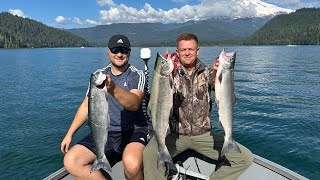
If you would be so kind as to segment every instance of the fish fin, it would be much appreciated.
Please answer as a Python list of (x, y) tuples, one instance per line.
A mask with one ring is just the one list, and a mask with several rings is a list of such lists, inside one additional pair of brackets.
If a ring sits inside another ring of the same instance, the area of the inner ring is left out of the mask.
[(158, 153), (157, 167), (159, 168), (162, 163), (165, 167), (165, 176), (168, 177), (170, 173), (171, 174), (176, 174), (178, 171), (172, 160), (171, 156), (168, 151), (167, 148), (166, 148), (164, 152), (160, 153)]
[(165, 177), (170, 178), (172, 176), (177, 174), (178, 172), (178, 170), (176, 166), (175, 165), (175, 164), (169, 162), (165, 162)]
[(236, 152), (241, 153), (241, 151), (239, 147), (234, 140), (235, 139), (229, 139), (228, 137), (228, 139), (225, 137), (223, 146), (221, 152), (221, 156), (225, 155), (227, 153), (232, 150)]
[(165, 166), (165, 163), (173, 163), (173, 162), (172, 158), (167, 148), (165, 148), (164, 151), (160, 152), (158, 152), (157, 167), (159, 168), (161, 164), (164, 164)]
[(91, 173), (97, 170), (102, 169), (108, 173), (112, 172), (112, 169), (109, 162), (106, 157), (105, 155), (101, 160), (96, 159), (93, 164), (91, 168), (90, 173)]

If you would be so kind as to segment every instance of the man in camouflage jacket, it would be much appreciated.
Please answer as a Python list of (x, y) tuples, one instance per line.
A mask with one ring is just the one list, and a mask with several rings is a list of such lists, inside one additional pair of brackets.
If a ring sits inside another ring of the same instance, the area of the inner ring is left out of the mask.
[(210, 115), (212, 103), (211, 102), (210, 93), (214, 85), (214, 72), (209, 70), (207, 66), (202, 62), (198, 59), (196, 59), (196, 65), (193, 74), (189, 75), (187, 74), (187, 70), (184, 66), (180, 66), (177, 70), (174, 77), (174, 91), (173, 110), (173, 114), (170, 120), (170, 129), (172, 133), (183, 135), (200, 135), (205, 133), (211, 131), (210, 120)]
[[(224, 139), (222, 135), (211, 132), (210, 118), (211, 104), (210, 92), (214, 89), (214, 78), (216, 70), (211, 70), (202, 62), (197, 57), (199, 52), (198, 41), (197, 37), (193, 34), (189, 33), (183, 33), (176, 39), (177, 47), (177, 53), (179, 58), (179, 62), (176, 69), (173, 73), (174, 80), (173, 84), (174, 88), (173, 101), (173, 113), (170, 119), (170, 129), (171, 133), (166, 136), (166, 145), (172, 158), (185, 151), (190, 149), (219, 162), (223, 159), (220, 155)], [(238, 143), (241, 153), (231, 151), (225, 154), (225, 158), (228, 162), (211, 171), (210, 179), (216, 179), (225, 180), (236, 179), (253, 163), (253, 154), (245, 147)], [(157, 167), (158, 144), (154, 136), (146, 146), (143, 153), (144, 175), (144, 180), (165, 180), (165, 167), (161, 166)]]

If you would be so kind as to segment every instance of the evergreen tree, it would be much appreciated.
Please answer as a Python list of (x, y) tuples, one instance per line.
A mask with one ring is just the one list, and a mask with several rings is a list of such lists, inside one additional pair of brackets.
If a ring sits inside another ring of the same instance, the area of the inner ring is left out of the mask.
[(26, 18), (19, 17), (6, 12), (0, 14), (0, 48), (29, 48), (33, 47), (37, 48), (48, 47), (75, 47), (88, 46), (89, 43), (84, 39), (66, 31), (47, 26), (37, 21)]
[(320, 37), (320, 8), (304, 8), (289, 14), (279, 15), (275, 17), (268, 22), (260, 29), (249, 38), (244, 44), (251, 45), (284, 45), (288, 44), (303, 45), (320, 45), (319, 41)]

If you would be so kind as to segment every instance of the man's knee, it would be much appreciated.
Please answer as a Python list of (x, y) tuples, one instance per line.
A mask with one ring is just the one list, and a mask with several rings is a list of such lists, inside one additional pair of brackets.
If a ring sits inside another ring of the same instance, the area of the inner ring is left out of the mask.
[(63, 161), (65, 167), (69, 172), (72, 171), (73, 167), (74, 169), (78, 163), (77, 164), (77, 159), (75, 153), (74, 155), (73, 151), (68, 151), (65, 155)]
[(143, 164), (142, 155), (144, 147), (145, 146), (139, 143), (132, 143), (128, 145), (127, 146), (123, 154), (122, 159), (124, 169), (127, 179), (135, 179), (135, 177), (140, 176), (142, 175), (140, 175), (143, 170)]
[(143, 165), (142, 160), (143, 159), (130, 156), (126, 156), (122, 159), (123, 163), (123, 164), (125, 175), (127, 178), (128, 179), (132, 179), (134, 177), (138, 176), (143, 170)]
[(96, 156), (95, 155), (95, 154), (85, 147), (80, 145), (76, 145), (72, 148), (65, 154), (63, 162), (65, 167), (69, 172), (75, 170), (93, 162)]
[(122, 159), (125, 170), (127, 169), (131, 171), (139, 171), (142, 167), (142, 158), (140, 157), (129, 155), (123, 156), (123, 159)]

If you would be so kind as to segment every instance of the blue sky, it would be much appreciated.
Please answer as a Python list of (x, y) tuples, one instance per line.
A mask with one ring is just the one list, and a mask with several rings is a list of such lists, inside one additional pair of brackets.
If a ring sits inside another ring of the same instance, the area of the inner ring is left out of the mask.
[[(235, 1), (249, 1), (247, 0), (153, 0), (149, 1), (139, 0), (131, 0), (129, 1), (119, 0), (48, 0), (1, 0), (0, 5), (0, 13), (5, 11), (20, 16), (29, 18), (43, 23), (49, 26), (60, 28), (73, 28), (90, 27), (102, 24), (107, 24), (127, 22), (160, 22), (164, 23), (169, 22), (184, 22), (188, 20), (196, 20), (210, 18), (221, 15), (247, 16), (251, 15), (248, 9), (242, 10), (235, 6)], [(320, 7), (320, 0), (249, 0), (251, 1), (268, 3), (279, 7), (294, 10), (304, 7)]]

